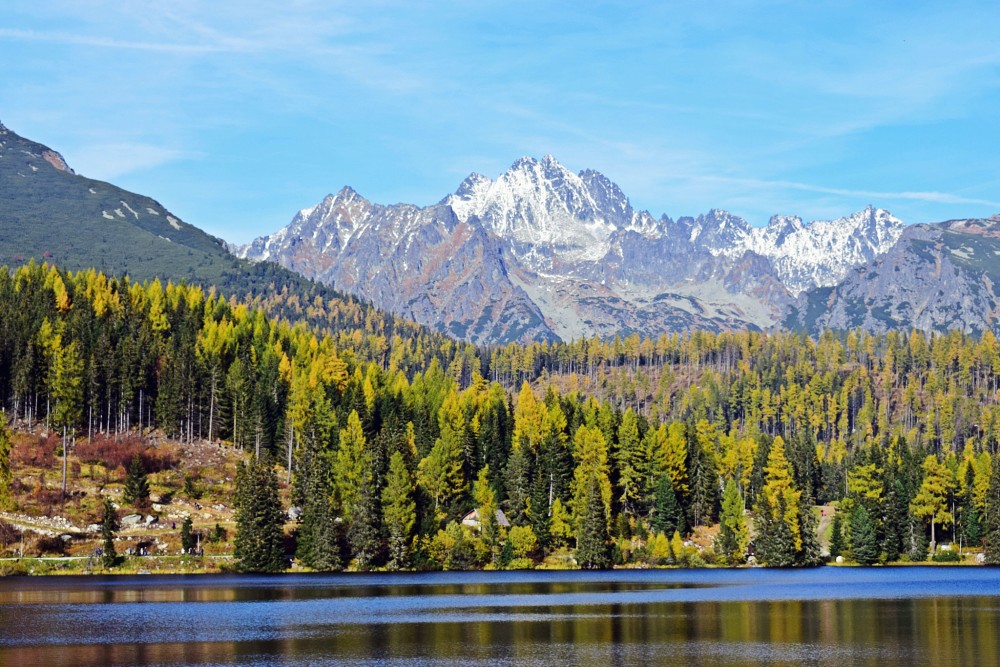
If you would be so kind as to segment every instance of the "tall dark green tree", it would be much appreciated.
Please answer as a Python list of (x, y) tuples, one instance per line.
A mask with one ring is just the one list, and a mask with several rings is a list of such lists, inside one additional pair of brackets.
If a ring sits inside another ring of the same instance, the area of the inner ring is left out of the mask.
[(194, 553), (195, 544), (198, 543), (194, 533), (194, 522), (191, 521), (191, 517), (186, 517), (181, 525), (181, 549), (183, 549), (186, 554)]
[(10, 459), (11, 445), (10, 432), (5, 422), (0, 419), (0, 509), (8, 509), (12, 498), (12, 483), (13, 479)]
[(755, 513), (757, 534), (755, 543), (756, 549), (756, 558), (761, 562), (770, 567), (788, 568), (796, 565), (796, 549), (795, 538), (787, 522), (782, 518), (786, 513), (783, 499), (779, 499), (777, 508), (772, 511), (767, 494), (760, 493)]
[(845, 538), (844, 534), (842, 512), (834, 510), (835, 512), (831, 527), (831, 537), (829, 549), (830, 556), (833, 560), (844, 554), (846, 550)]
[(864, 505), (858, 504), (852, 512), (850, 525), (851, 531), (851, 555), (856, 562), (862, 565), (871, 565), (878, 562), (879, 557), (878, 542), (875, 527), (867, 510)]
[(576, 561), (582, 569), (608, 569), (612, 564), (611, 543), (604, 501), (603, 501), (600, 481), (595, 476), (588, 485), (585, 503), (585, 519), (580, 524), (577, 540)]
[(1000, 565), (1000, 456), (994, 456), (993, 460), (989, 485), (986, 500), (986, 534), (984, 554), (987, 564)]
[(653, 510), (650, 526), (654, 533), (661, 533), (670, 537), (675, 531), (683, 534), (685, 530), (683, 510), (679, 503), (669, 474), (660, 477), (656, 489)]
[(103, 541), (101, 559), (102, 565), (106, 568), (111, 568), (115, 566), (117, 561), (117, 555), (114, 540), (119, 526), (116, 511), (110, 499), (105, 497), (103, 508), (103, 512), (101, 524), (101, 530)]
[[(369, 570), (382, 562), (383, 549), (382, 530), (382, 517), (380, 504), (379, 491), (375, 484), (369, 479), (359, 488), (347, 535), (356, 568), (360, 570)], [(370, 457), (365, 458), (370, 462)]]
[(148, 504), (150, 492), (148, 477), (141, 456), (136, 453), (131, 460), (126, 476), (123, 495), (124, 502), (132, 507), (143, 507)]
[(237, 532), (234, 541), (234, 554), (238, 568), (246, 572), (278, 572), (286, 569), (283, 527), (284, 517), (278, 495), (277, 476), (265, 453), (262, 458), (239, 463), (237, 467), (235, 501)]

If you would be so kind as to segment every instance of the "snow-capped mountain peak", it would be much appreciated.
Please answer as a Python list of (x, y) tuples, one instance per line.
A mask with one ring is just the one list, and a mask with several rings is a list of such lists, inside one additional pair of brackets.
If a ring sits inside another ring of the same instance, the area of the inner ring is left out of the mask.
[(851, 215), (834, 220), (822, 220), (803, 225), (800, 218), (787, 216), (773, 216), (767, 227), (754, 229), (746, 248), (770, 259), (783, 283), (795, 294), (810, 288), (833, 285), (843, 279), (850, 270), (887, 251), (899, 239), (905, 224), (885, 210), (869, 206)]

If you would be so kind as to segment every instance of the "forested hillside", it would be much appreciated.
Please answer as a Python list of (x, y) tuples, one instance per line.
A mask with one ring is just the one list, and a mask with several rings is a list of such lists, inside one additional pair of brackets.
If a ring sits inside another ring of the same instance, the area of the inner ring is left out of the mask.
[(825, 333), (817, 340), (795, 335), (746, 332), (519, 346), (482, 350), (403, 326), (355, 302), (321, 300), (293, 307), (331, 322), (327, 336), (185, 285), (135, 284), (89, 271), (72, 274), (45, 265), (0, 272), (0, 396), (8, 415), (27, 425), (42, 422), (80, 442), (99, 432), (158, 431), (184, 441), (221, 440), (252, 455), (238, 475), (239, 559), (250, 569), (274, 569), (284, 561), (255, 552), (264, 541), (283, 550), (280, 538), (247, 541), (250, 530), (276, 525), (275, 465), (291, 480), (298, 561), (314, 568), (529, 566), (550, 554), (574, 554), (578, 564), (743, 562), (752, 520), (757, 559), (779, 566), (820, 561), (813, 505), (836, 501), (840, 510), (829, 542), (860, 562), (925, 558), (931, 537), (978, 545), (997, 521), (1000, 481), (995, 471), (1000, 355), (991, 333), (977, 340), (963, 335)]

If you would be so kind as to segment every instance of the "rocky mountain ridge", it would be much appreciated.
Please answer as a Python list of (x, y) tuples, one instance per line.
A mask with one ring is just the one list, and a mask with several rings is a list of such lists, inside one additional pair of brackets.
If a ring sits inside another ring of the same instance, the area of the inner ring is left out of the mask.
[(774, 216), (768, 226), (759, 230), (737, 216), (716, 209), (696, 218), (673, 219), (635, 210), (621, 188), (593, 169), (573, 173), (550, 155), (540, 160), (522, 157), (495, 180), (473, 172), (453, 193), (431, 207), (373, 205), (348, 187), (299, 212), (284, 229), (234, 250), (242, 258), (275, 261), (306, 276), (358, 294), (383, 307), (476, 342), (503, 342), (531, 338), (607, 336), (634, 331), (652, 334), (697, 328), (768, 327), (777, 322), (802, 291), (837, 283), (852, 268), (885, 251), (900, 234), (904, 224), (885, 211), (871, 207), (841, 220), (804, 224), (799, 218)]

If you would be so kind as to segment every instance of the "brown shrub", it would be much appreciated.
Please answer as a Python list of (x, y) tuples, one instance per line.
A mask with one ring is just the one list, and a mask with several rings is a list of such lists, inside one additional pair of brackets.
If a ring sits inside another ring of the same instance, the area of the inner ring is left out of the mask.
[(20, 532), (17, 530), (10, 524), (0, 518), (0, 546), (6, 547), (20, 540)]
[(76, 445), (75, 452), (81, 461), (91, 464), (99, 463), (109, 470), (120, 468), (126, 469), (135, 455), (139, 456), (147, 473), (157, 472), (174, 468), (178, 463), (171, 452), (151, 447), (146, 441), (136, 435), (125, 436), (118, 439), (99, 435), (89, 441), (81, 441)]
[(11, 460), (15, 467), (32, 467), (51, 468), (56, 464), (56, 452), (61, 443), (59, 436), (53, 435), (19, 439), (11, 450)]
[(40, 556), (47, 554), (62, 556), (66, 554), (66, 543), (60, 536), (39, 536), (34, 543), (33, 551)]

